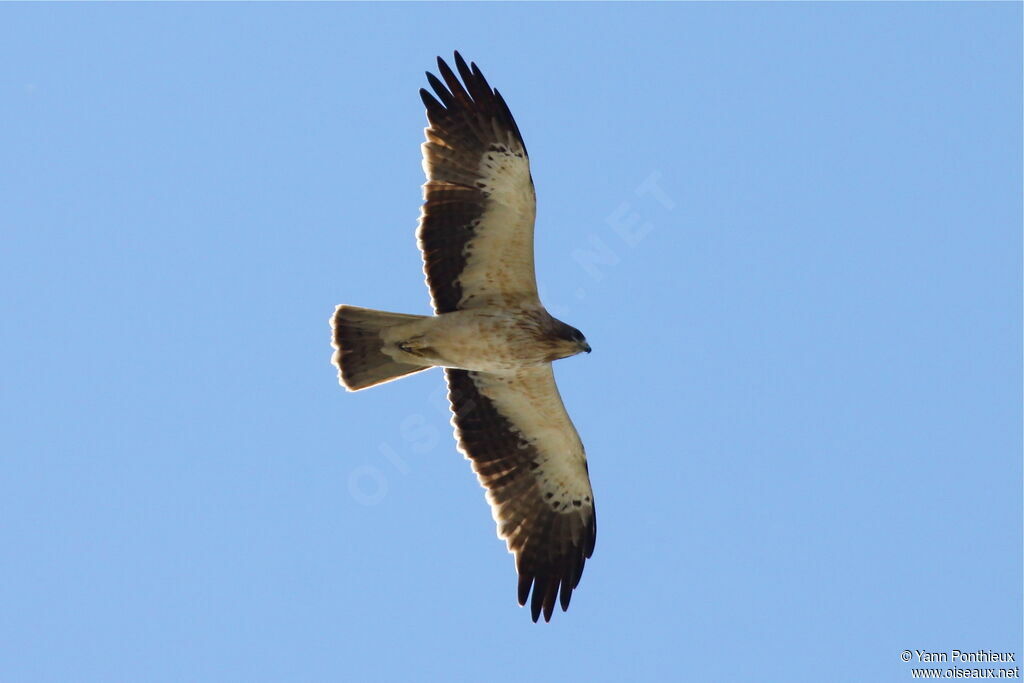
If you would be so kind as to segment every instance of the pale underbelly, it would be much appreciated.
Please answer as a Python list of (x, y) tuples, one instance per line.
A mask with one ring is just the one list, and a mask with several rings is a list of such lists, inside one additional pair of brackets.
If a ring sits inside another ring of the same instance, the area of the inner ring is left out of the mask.
[(532, 320), (525, 315), (517, 315), (505, 310), (494, 312), (483, 310), (473, 310), (448, 313), (395, 327), (384, 332), (385, 351), (397, 360), (489, 372), (507, 372), (548, 362), (548, 349), (538, 338)]

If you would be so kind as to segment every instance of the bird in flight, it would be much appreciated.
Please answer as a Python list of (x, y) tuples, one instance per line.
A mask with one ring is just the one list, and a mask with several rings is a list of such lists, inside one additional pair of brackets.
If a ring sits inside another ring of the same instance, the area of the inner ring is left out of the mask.
[(331, 318), (333, 357), (342, 386), (354, 392), (437, 366), (444, 367), (456, 441), (483, 485), (499, 534), (515, 557), (520, 605), (530, 601), (532, 619), (550, 621), (557, 600), (566, 611), (587, 559), (592, 556), (596, 535), (595, 507), (584, 448), (562, 402), (552, 372), (552, 361), (592, 351), (581, 331), (551, 316), (539, 300), (533, 253), (535, 194), (525, 144), (509, 109), (499, 92), (488, 84), (477, 65), (468, 63), (455, 51), (456, 73), (438, 57), (439, 77), (426, 73), (434, 93), (420, 89), (428, 121), (422, 151), (426, 183), (417, 236), (435, 316), (399, 314), (345, 305), (338, 306)]

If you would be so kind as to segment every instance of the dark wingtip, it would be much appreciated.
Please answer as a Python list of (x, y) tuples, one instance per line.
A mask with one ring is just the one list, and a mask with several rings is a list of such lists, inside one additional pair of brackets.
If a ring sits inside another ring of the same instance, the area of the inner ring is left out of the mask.
[[(498, 91), (491, 86), (476, 63), (472, 61), (468, 64), (459, 51), (454, 50), (454, 71), (440, 55), (436, 59), (441, 79), (426, 71), (427, 79), (437, 92), (437, 98), (446, 110), (459, 110), (451, 115), (458, 119), (469, 117), (463, 123), (476, 130), (482, 125), (487, 128), (487, 119), (495, 120), (506, 127), (526, 152), (526, 147), (522, 135), (508, 106)], [(446, 114), (438, 113), (439, 117)]]
[(454, 60), (458, 69), (461, 71), (466, 68), (466, 63), (464, 59), (457, 49), (454, 53)]
[(546, 607), (545, 602), (545, 598), (547, 591), (547, 578), (539, 576), (534, 579), (533, 593), (531, 601), (531, 614), (534, 622), (536, 623), (542, 610)]
[(560, 584), (560, 602), (563, 612), (567, 611), (571, 598), (572, 592), (579, 579), (575, 576), (577, 569), (574, 565), (568, 572), (563, 575)]
[[(555, 598), (553, 592), (549, 598), (545, 600), (544, 609), (544, 618), (546, 623), (549, 623), (553, 613), (555, 604)], [(555, 589), (557, 592), (557, 583)]]
[(519, 578), (518, 589), (518, 602), (520, 606), (525, 606), (527, 601), (532, 583), (532, 577), (524, 574), (521, 574)]
[(437, 116), (443, 108), (440, 102), (438, 102), (434, 95), (425, 89), (421, 88), (419, 92), (422, 101), (428, 112), (428, 118), (431, 116)]

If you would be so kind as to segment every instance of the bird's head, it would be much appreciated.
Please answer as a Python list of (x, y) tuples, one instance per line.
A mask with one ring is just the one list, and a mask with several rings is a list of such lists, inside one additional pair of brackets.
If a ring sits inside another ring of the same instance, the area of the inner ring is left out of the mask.
[(576, 328), (552, 318), (554, 324), (551, 338), (553, 350), (552, 360), (568, 357), (582, 352), (591, 353), (591, 348), (582, 332)]

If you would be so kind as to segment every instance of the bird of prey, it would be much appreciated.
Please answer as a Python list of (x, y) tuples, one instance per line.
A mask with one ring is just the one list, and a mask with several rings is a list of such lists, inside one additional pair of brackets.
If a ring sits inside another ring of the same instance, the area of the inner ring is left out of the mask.
[(520, 606), (530, 598), (532, 619), (549, 621), (557, 599), (565, 611), (594, 548), (596, 535), (595, 507), (583, 445), (562, 403), (552, 372), (552, 361), (592, 350), (579, 330), (552, 317), (540, 302), (535, 275), (533, 247), (535, 195), (526, 148), (519, 130), (502, 96), (488, 84), (476, 63), (468, 65), (457, 51), (453, 56), (458, 75), (439, 57), (437, 63), (441, 78), (425, 74), (434, 93), (420, 89), (428, 121), (422, 151), (426, 182), (417, 236), (435, 316), (405, 315), (340, 304), (331, 318), (333, 357), (342, 386), (354, 392), (436, 366), (444, 367), (456, 441), (484, 487), (499, 534), (515, 557)]

